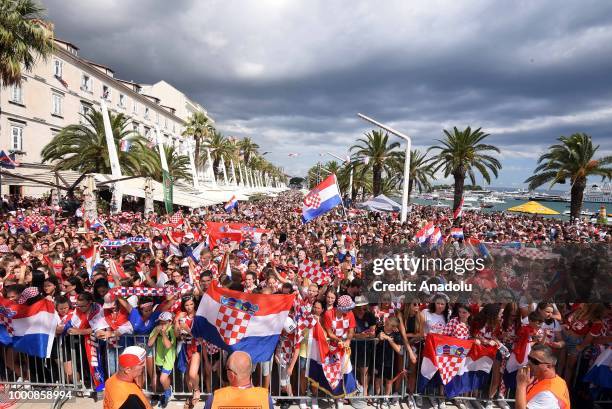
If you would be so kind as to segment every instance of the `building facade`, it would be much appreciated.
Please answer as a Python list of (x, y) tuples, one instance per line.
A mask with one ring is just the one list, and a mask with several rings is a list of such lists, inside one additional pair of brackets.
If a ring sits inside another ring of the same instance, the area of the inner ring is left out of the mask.
[[(180, 148), (184, 129), (190, 113), (199, 110), (207, 114), (205, 109), (163, 80), (151, 86), (146, 86), (116, 78), (112, 69), (98, 63), (85, 60), (78, 55), (78, 47), (68, 42), (56, 40), (54, 52), (46, 61), (40, 60), (30, 72), (24, 72), (21, 85), (0, 88), (0, 149), (15, 153), (17, 160), (23, 164), (24, 170), (31, 164), (40, 172), (41, 150), (63, 127), (84, 121), (82, 115), (93, 109), (100, 109), (100, 102), (103, 97), (111, 111), (124, 114), (131, 118), (133, 130), (150, 139), (154, 139), (154, 129), (158, 127), (168, 143)], [(13, 188), (10, 193), (36, 196), (47, 189), (26, 188)]]

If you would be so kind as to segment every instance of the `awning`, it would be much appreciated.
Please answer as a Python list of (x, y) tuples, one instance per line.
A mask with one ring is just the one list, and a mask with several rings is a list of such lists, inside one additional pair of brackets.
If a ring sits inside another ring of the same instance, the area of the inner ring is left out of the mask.
[[(193, 208), (198, 207), (216, 205), (224, 201), (217, 201), (185, 191), (185, 189), (174, 184), (173, 193), (173, 203), (180, 206), (185, 206)], [(141, 198), (145, 198), (145, 178), (140, 177), (132, 179), (120, 181), (115, 183), (124, 195), (132, 196)], [(153, 200), (163, 202), (164, 198), (162, 183), (153, 180), (151, 181)], [(98, 174), (92, 174), (98, 184), (102, 182), (107, 182), (114, 179), (112, 175)]]
[(526, 213), (531, 214), (552, 215), (556, 215), (561, 214), (554, 210), (544, 206), (536, 201), (531, 201), (526, 203), (506, 209), (510, 212)]
[(365, 202), (360, 203), (356, 205), (358, 208), (365, 209), (371, 211), (384, 211), (389, 212), (400, 211), (401, 207), (399, 204), (385, 196), (386, 195), (382, 194), (378, 196)]

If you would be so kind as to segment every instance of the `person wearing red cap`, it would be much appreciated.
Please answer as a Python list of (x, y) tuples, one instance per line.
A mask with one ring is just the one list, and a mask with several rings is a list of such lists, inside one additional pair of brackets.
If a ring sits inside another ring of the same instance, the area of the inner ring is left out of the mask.
[(142, 385), (140, 385), (145, 364), (146, 352), (143, 348), (136, 346), (130, 346), (125, 349), (119, 357), (119, 371), (109, 378), (105, 384), (105, 388), (103, 406), (104, 409), (152, 409), (151, 404), (142, 391)]

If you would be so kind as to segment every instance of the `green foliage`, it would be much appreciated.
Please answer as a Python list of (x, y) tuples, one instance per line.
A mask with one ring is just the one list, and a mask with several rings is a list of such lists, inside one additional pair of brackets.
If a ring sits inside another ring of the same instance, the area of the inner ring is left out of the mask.
[(492, 152), (499, 153), (499, 149), (495, 146), (482, 143), (489, 135), (479, 129), (473, 130), (469, 127), (461, 131), (454, 127), (452, 132), (444, 130), (445, 138), (437, 141), (442, 145), (433, 146), (429, 150), (438, 150), (437, 155), (433, 157), (434, 165), (434, 172), (442, 170), (445, 178), (452, 175), (454, 179), (454, 198), (453, 209), (458, 206), (463, 195), (465, 177), (468, 176), (472, 184), (475, 184), (475, 172), (479, 173), (487, 183), (491, 182), (491, 172), (496, 178), (502, 166), (498, 159), (490, 155)]
[(45, 9), (33, 0), (0, 0), (0, 80), (4, 86), (17, 84), (21, 84), (22, 68), (30, 72), (39, 58), (45, 59), (51, 54), (54, 46), (52, 25), (43, 19)]
[(562, 136), (558, 138), (559, 143), (550, 146), (547, 153), (541, 155), (538, 161), (538, 166), (534, 169), (534, 174), (525, 180), (531, 190), (550, 182), (550, 187), (570, 181), (571, 185), (570, 197), (571, 195), (570, 212), (572, 218), (578, 217), (582, 206), (583, 194), (589, 176), (600, 176), (604, 179), (612, 179), (612, 156), (606, 156), (595, 160), (595, 155), (600, 145), (593, 146), (591, 137), (584, 133), (576, 133), (568, 137)]
[[(59, 132), (42, 150), (42, 163), (53, 162), (56, 170), (73, 170), (85, 173), (101, 173), (112, 174), (101, 111), (92, 110), (83, 116), (85, 123), (68, 125)], [(110, 122), (116, 147), (120, 146), (122, 141), (127, 141), (132, 145), (129, 152), (118, 151), (118, 156), (121, 169), (124, 175), (142, 175), (155, 167), (155, 155), (148, 145), (148, 141), (136, 133), (132, 131), (130, 118), (121, 113), (117, 114), (109, 113)]]

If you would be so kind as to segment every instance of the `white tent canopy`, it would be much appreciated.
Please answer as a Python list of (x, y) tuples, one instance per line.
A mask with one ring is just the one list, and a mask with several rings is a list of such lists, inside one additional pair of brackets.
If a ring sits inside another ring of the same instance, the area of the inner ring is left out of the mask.
[(399, 204), (385, 196), (386, 195), (382, 194), (365, 202), (356, 205), (358, 206), (356, 207), (372, 211), (381, 211), (389, 212), (400, 211), (401, 207)]
[[(173, 203), (177, 205), (191, 207), (191, 208), (214, 205), (224, 202), (218, 198), (208, 198), (204, 195), (197, 195), (192, 192), (187, 191), (182, 187), (175, 184), (173, 190)], [(145, 198), (145, 178), (141, 177), (115, 182), (123, 194), (141, 198)], [(164, 198), (163, 185), (159, 182), (152, 180), (151, 183), (153, 200), (163, 202)], [(103, 174), (93, 174), (97, 183), (112, 181), (114, 176)]]

